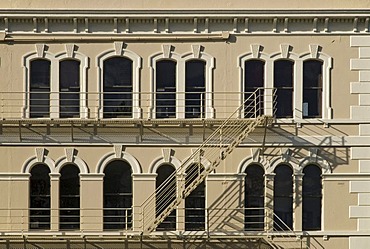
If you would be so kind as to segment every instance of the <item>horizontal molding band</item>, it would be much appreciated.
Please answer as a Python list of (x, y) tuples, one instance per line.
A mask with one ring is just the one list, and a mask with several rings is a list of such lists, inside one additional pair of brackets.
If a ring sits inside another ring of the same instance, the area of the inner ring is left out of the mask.
[(95, 17), (105, 17), (109, 16), (120, 17), (142, 16), (151, 17), (173, 16), (180, 17), (198, 16), (211, 17), (227, 17), (231, 16), (236, 17), (244, 17), (248, 14), (248, 17), (259, 17), (263, 16), (271, 18), (271, 14), (275, 17), (343, 17), (369, 17), (370, 9), (286, 9), (259, 9), (252, 10), (238, 8), (232, 9), (219, 8), (199, 9), (170, 9), (172, 8), (164, 9), (113, 9), (109, 10), (105, 9), (98, 10), (88, 9), (45, 9), (21, 9), (9, 8), (0, 10), (0, 17), (43, 17), (51, 15), (55, 17)]

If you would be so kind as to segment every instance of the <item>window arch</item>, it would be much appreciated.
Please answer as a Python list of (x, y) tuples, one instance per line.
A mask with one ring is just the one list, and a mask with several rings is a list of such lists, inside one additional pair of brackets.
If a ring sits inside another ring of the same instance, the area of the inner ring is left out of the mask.
[(156, 71), (155, 69), (156, 77), (155, 81), (156, 83), (155, 89), (156, 95), (156, 104), (155, 102), (156, 110), (156, 118), (176, 118), (176, 100), (177, 70), (177, 62), (173, 60), (167, 59), (164, 59), (156, 61)]
[(125, 161), (121, 160), (114, 160), (109, 162), (104, 169), (104, 180), (103, 195), (104, 202), (103, 206), (104, 210), (104, 219), (103, 224), (104, 229), (128, 229), (132, 227), (132, 204), (133, 200), (132, 189), (132, 170), (130, 164)]
[(244, 230), (264, 230), (264, 212), (265, 214), (264, 205), (264, 193), (265, 189), (264, 178), (264, 169), (259, 165), (255, 164), (251, 164), (246, 168), (245, 187), (245, 199), (244, 203), (245, 211)]
[(303, 97), (302, 114), (304, 118), (318, 118), (322, 117), (323, 102), (322, 98), (323, 84), (323, 62), (315, 59), (308, 59), (303, 62)]
[(303, 205), (302, 230), (321, 230), (322, 197), (322, 193), (321, 170), (318, 166), (311, 164), (306, 166), (303, 170), (304, 175), (303, 180), (302, 193)]
[(104, 60), (103, 71), (103, 118), (115, 118), (119, 117), (132, 118), (133, 75), (133, 62), (130, 58), (117, 56)]
[[(156, 190), (157, 190), (156, 194), (157, 200), (163, 200), (166, 202), (160, 201), (156, 201), (156, 216), (158, 216), (166, 209), (169, 204), (175, 200), (176, 196), (176, 185), (177, 187), (175, 169), (172, 164), (163, 164), (158, 167), (157, 172), (156, 183)], [(176, 210), (173, 210), (169, 216), (160, 224), (158, 225), (157, 230), (167, 231), (170, 230), (176, 230)], [(159, 188), (165, 181), (164, 187)]]
[(185, 62), (185, 118), (205, 118), (205, 110), (206, 88), (206, 75), (205, 71), (206, 67), (206, 62), (202, 60), (196, 59), (191, 59)]
[[(120, 42), (114, 43), (115, 49), (106, 51), (97, 56), (98, 76), (99, 79), (98, 84), (98, 92), (103, 94), (105, 89), (113, 92), (104, 96), (100, 96), (99, 101), (98, 113), (99, 117), (104, 117), (108, 118), (117, 117), (124, 117), (141, 118), (141, 114), (142, 112), (140, 106), (139, 94), (140, 90), (140, 79), (141, 57), (129, 50), (123, 48), (124, 43)], [(124, 96), (128, 98), (120, 102), (114, 99), (114, 96)], [(108, 64), (105, 63), (107, 62), (113, 63), (113, 67), (107, 68)], [(105, 69), (111, 70), (111, 76), (107, 77), (110, 73), (106, 73)], [(104, 80), (109, 78), (110, 83), (106, 85)], [(116, 70), (117, 67), (122, 69), (122, 65), (125, 70)], [(118, 78), (121, 74), (125, 78), (123, 79)], [(117, 91), (112, 87), (116, 85)], [(117, 82), (113, 79), (118, 77)], [(109, 61), (110, 57), (114, 60)], [(104, 107), (106, 103), (108, 106)], [(130, 83), (130, 78), (131, 80), (131, 86)]]
[(30, 62), (30, 70), (29, 77), (30, 83), (29, 90), (30, 88), (29, 117), (31, 118), (35, 118), (50, 117), (50, 108), (51, 100), (50, 102), (51, 80), (51, 61), (43, 58), (38, 58), (40, 59), (35, 59)]
[[(205, 180), (203, 180), (190, 194), (185, 200), (185, 230), (204, 230), (205, 228), (205, 185)], [(186, 168), (185, 175), (185, 183), (186, 187), (190, 185), (204, 170), (204, 166), (199, 163), (193, 163)]]
[(67, 118), (80, 117), (80, 65), (81, 64), (79, 60), (71, 59), (64, 59), (59, 62), (59, 118)]
[[(263, 114), (264, 104), (264, 99), (263, 97), (264, 93), (263, 89), (265, 85), (265, 61), (257, 59), (251, 59), (244, 61), (244, 85), (243, 83), (244, 91), (244, 97), (243, 101), (244, 105), (244, 118), (252, 118), (257, 116)], [(257, 92), (257, 95), (252, 94), (258, 89), (262, 89)]]
[(49, 167), (41, 163), (39, 163), (32, 167), (30, 174), (31, 174), (30, 181), (30, 212), (29, 217), (30, 221), (29, 223), (30, 229), (50, 229), (50, 210), (51, 206), (50, 197), (50, 172)]
[(294, 81), (294, 62), (290, 60), (284, 59), (281, 59), (274, 61), (274, 86), (276, 89), (276, 109), (275, 116), (278, 118), (293, 118), (293, 110), (294, 104), (293, 105), (294, 98), (293, 91)]
[(276, 230), (287, 230), (286, 224), (290, 229), (293, 229), (293, 173), (292, 168), (288, 165), (284, 164), (280, 164), (275, 168), (274, 191), (274, 212), (280, 219), (274, 217), (274, 226)]
[(76, 165), (72, 164), (65, 164), (61, 169), (60, 173), (61, 175), (59, 183), (59, 198), (60, 208), (59, 215), (59, 225), (61, 230), (66, 229), (71, 229), (76, 230), (80, 228), (80, 180), (79, 176), (80, 170)]

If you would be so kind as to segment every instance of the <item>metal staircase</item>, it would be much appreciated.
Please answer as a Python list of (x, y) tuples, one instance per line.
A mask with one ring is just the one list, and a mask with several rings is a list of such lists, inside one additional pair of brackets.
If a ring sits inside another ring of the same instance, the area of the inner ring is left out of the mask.
[[(160, 223), (164, 221), (181, 202), (210, 174), (257, 126), (267, 126), (272, 120), (272, 115), (265, 115), (263, 114), (267, 107), (272, 105), (263, 105), (260, 102), (266, 99), (266, 91), (259, 89), (248, 95), (243, 103), (196, 149), (190, 157), (185, 160), (179, 168), (161, 185), (148, 198), (141, 206), (142, 220), (142, 230), (145, 235), (154, 231)], [(201, 165), (202, 158), (206, 158), (210, 163), (209, 168), (203, 168)], [(198, 170), (194, 170), (186, 171), (189, 165), (198, 165)]]

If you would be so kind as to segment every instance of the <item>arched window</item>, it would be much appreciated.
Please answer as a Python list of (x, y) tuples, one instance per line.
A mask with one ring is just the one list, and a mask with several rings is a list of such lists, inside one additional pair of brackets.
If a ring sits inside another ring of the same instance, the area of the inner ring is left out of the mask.
[(67, 118), (80, 117), (80, 61), (71, 59), (67, 59), (59, 62), (59, 92), (60, 99), (59, 110), (59, 114), (61, 118)]
[(60, 222), (59, 220), (61, 230), (66, 229), (71, 229), (76, 230), (80, 228), (80, 186), (79, 169), (76, 165), (72, 164), (67, 164), (62, 167), (60, 174), (61, 174), (60, 181), (60, 190), (59, 188), (60, 196), (59, 200), (60, 210)]
[(107, 165), (104, 170), (104, 190), (103, 188), (104, 196), (104, 229), (128, 229), (132, 227), (132, 197), (133, 199), (132, 190), (132, 170), (130, 164), (125, 161), (119, 160), (114, 160)]
[[(265, 92), (263, 91), (265, 78), (264, 76), (265, 72), (264, 68), (265, 66), (265, 62), (261, 60), (252, 59), (245, 61), (244, 68), (244, 118), (253, 118), (264, 113), (263, 111), (264, 107), (264, 100), (263, 96)], [(256, 94), (253, 93), (256, 92)]]
[[(185, 200), (185, 230), (205, 230), (205, 181), (202, 181), (191, 193)], [(195, 163), (187, 168), (185, 172), (185, 183), (186, 187), (188, 186), (203, 172), (204, 168), (201, 164)]]
[(293, 117), (293, 74), (294, 62), (289, 60), (285, 60), (281, 59), (274, 62), (274, 86), (276, 89), (276, 97), (277, 95), (276, 102), (277, 102), (276, 107), (275, 116), (278, 118), (289, 118)]
[(125, 57), (112, 57), (104, 61), (103, 72), (104, 72), (103, 79), (103, 108), (104, 118), (114, 118), (123, 117), (128, 118), (132, 117), (132, 105), (133, 83), (133, 77), (132, 73), (133, 67), (133, 61)]
[(248, 166), (246, 170), (245, 185), (245, 227), (244, 225), (245, 230), (264, 230), (264, 190), (265, 189), (264, 182), (264, 170), (261, 166), (254, 164)]
[(274, 181), (274, 213), (280, 218), (274, 217), (274, 228), (277, 230), (287, 230), (287, 225), (291, 230), (293, 227), (293, 178), (292, 176), (293, 172), (290, 166), (283, 164), (276, 166), (275, 173), (276, 173)]
[(177, 65), (176, 61), (168, 60), (161, 60), (156, 62), (156, 118), (176, 118), (176, 77)]
[(310, 59), (303, 62), (303, 103), (302, 110), (304, 118), (320, 118), (322, 115), (322, 95), (323, 81), (322, 77), (323, 73), (323, 62), (314, 59)]
[(35, 118), (50, 117), (50, 75), (51, 61), (44, 59), (36, 59), (30, 62), (30, 117)]
[(46, 165), (42, 164), (38, 164), (31, 168), (30, 175), (31, 173), (30, 182), (30, 218), (30, 229), (50, 229), (50, 175), (49, 177), (50, 170)]
[(206, 80), (205, 75), (206, 62), (202, 60), (193, 59), (187, 61), (185, 67), (185, 118), (204, 118), (205, 108), (205, 101), (206, 95), (205, 97), (206, 92), (205, 81)]
[(321, 174), (321, 170), (318, 166), (314, 165), (309, 165), (304, 168), (303, 173), (304, 173), (303, 180), (303, 222), (302, 226), (303, 230), (321, 230), (321, 221), (322, 191)]
[[(156, 194), (156, 216), (159, 216), (167, 207), (170, 204), (175, 200), (176, 196), (176, 175), (172, 173), (175, 173), (175, 169), (172, 165), (168, 164), (163, 164), (157, 169), (156, 186), (157, 191)], [(160, 224), (158, 225), (157, 230), (176, 230), (176, 210), (173, 210), (169, 216)], [(161, 185), (164, 183), (163, 187)]]

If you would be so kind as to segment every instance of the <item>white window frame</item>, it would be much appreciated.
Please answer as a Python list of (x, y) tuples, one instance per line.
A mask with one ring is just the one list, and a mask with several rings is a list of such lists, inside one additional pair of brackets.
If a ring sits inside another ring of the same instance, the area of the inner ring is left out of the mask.
[(176, 53), (172, 52), (170, 52), (168, 56), (164, 55), (166, 54), (162, 52), (152, 55), (149, 59), (149, 63), (151, 83), (150, 86), (151, 100), (149, 106), (149, 118), (151, 118), (155, 119), (156, 117), (156, 65), (158, 61), (165, 60), (170, 60), (176, 62), (176, 93), (175, 91), (176, 99), (176, 118), (179, 118), (181, 109), (179, 104), (180, 100), (180, 93), (178, 89), (179, 89), (181, 84), (183, 84), (182, 77), (179, 76), (181, 70), (179, 70), (183, 64), (180, 55)]
[(115, 57), (124, 57), (129, 59), (133, 62), (132, 69), (132, 77), (133, 75), (132, 82), (133, 86), (132, 99), (132, 119), (140, 119), (142, 115), (142, 110), (140, 106), (140, 97), (139, 99), (140, 91), (140, 72), (142, 60), (140, 56), (133, 52), (129, 50), (125, 49), (118, 51), (116, 49), (112, 49), (104, 52), (98, 55), (96, 61), (98, 72), (98, 90), (99, 96), (96, 96), (99, 98), (98, 103), (98, 117), (103, 119), (103, 100), (102, 96), (103, 92), (103, 86), (104, 82), (103, 77), (104, 73), (103, 72), (104, 61), (110, 58)]
[[(57, 78), (56, 80), (58, 88), (58, 101), (59, 99), (58, 107), (59, 107), (60, 99), (59, 94), (60, 96), (59, 89), (60, 84), (59, 79), (59, 72), (60, 68), (59, 67), (60, 61), (71, 59), (71, 60), (75, 60), (80, 62), (80, 118), (88, 118), (89, 116), (89, 110), (87, 106), (87, 98), (88, 100), (87, 91), (87, 70), (89, 67), (89, 60), (87, 56), (81, 53), (77, 52), (74, 52), (71, 57), (65, 52), (63, 52), (56, 55), (56, 64), (57, 62), (56, 71)], [(59, 109), (58, 110), (58, 118), (59, 116)]]

